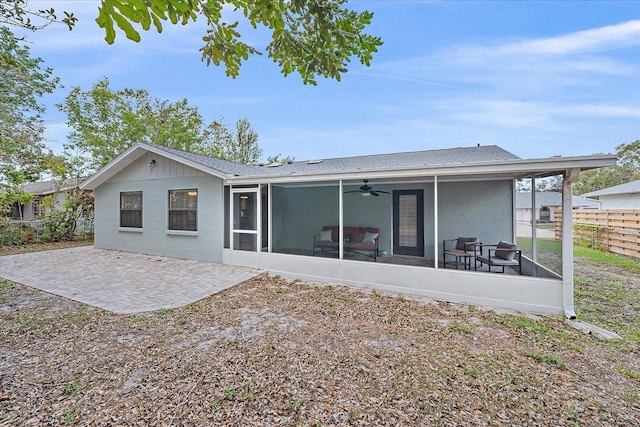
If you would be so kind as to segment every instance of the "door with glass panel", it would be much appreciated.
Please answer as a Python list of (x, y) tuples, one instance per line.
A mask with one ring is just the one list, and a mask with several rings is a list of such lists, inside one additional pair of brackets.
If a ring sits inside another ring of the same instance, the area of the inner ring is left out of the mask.
[(393, 253), (396, 255), (424, 256), (424, 213), (423, 190), (398, 190), (393, 192)]
[(259, 223), (258, 218), (259, 206), (259, 195), (257, 190), (252, 190), (248, 191), (233, 191), (233, 217), (232, 231), (233, 233), (233, 250), (257, 251), (258, 243)]

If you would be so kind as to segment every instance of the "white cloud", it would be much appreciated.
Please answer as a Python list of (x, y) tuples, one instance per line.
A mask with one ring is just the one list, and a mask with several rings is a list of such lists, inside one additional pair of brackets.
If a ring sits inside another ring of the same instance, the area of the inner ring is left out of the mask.
[(563, 35), (556, 37), (539, 39), (504, 45), (497, 50), (501, 53), (523, 55), (564, 55), (605, 51), (630, 46), (640, 46), (640, 20), (632, 20), (624, 23)]
[[(436, 85), (447, 85), (456, 82), (492, 82), (498, 85), (501, 79), (507, 82), (514, 77), (524, 80), (544, 81), (544, 85), (551, 83), (571, 84), (586, 74), (595, 74), (615, 76), (624, 76), (637, 75), (639, 66), (637, 60), (629, 63), (610, 52), (620, 48), (632, 47), (636, 48), (640, 47), (640, 19), (615, 25), (548, 38), (540, 38), (516, 42), (506, 41), (496, 41), (470, 45), (448, 46), (432, 54), (411, 58), (405, 60), (374, 64), (369, 75), (408, 81), (414, 80)], [(569, 80), (563, 76), (570, 76)]]

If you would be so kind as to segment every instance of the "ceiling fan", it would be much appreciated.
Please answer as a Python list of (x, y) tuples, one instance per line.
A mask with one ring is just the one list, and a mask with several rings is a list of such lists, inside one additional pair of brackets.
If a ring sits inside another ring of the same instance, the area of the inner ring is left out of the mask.
[(364, 184), (364, 185), (360, 186), (359, 189), (360, 190), (346, 191), (345, 194), (354, 193), (359, 193), (363, 196), (370, 196), (372, 195), (376, 197), (383, 193), (386, 194), (390, 194), (390, 192), (378, 190), (374, 190), (373, 188), (368, 185), (368, 180), (363, 180)]

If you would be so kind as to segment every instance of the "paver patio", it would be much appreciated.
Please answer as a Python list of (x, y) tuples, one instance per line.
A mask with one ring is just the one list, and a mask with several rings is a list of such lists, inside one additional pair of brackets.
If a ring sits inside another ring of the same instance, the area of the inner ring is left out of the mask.
[(117, 313), (135, 313), (183, 306), (224, 290), (258, 275), (264, 271), (249, 268), (97, 249), (89, 246), (0, 257), (0, 277), (11, 281)]

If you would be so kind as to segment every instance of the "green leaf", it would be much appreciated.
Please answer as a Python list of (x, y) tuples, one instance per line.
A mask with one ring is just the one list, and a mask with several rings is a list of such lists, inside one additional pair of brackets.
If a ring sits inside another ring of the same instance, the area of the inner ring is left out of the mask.
[(139, 42), (141, 38), (139, 33), (135, 30), (128, 20), (118, 13), (113, 10), (112, 16), (115, 21), (120, 29), (124, 31), (127, 38), (134, 41)]
[(158, 33), (161, 33), (163, 29), (162, 24), (159, 18), (155, 15), (151, 15), (152, 20), (154, 25), (155, 26)]
[(182, 0), (168, 0), (168, 1), (176, 10), (180, 12), (181, 15), (184, 14), (188, 13), (192, 8), (186, 1)]
[(116, 34), (113, 25), (113, 21), (109, 15), (105, 8), (99, 8), (99, 12), (98, 16), (95, 21), (97, 22), (100, 27), (105, 29), (106, 34), (105, 35), (105, 39), (108, 44), (113, 44)]

